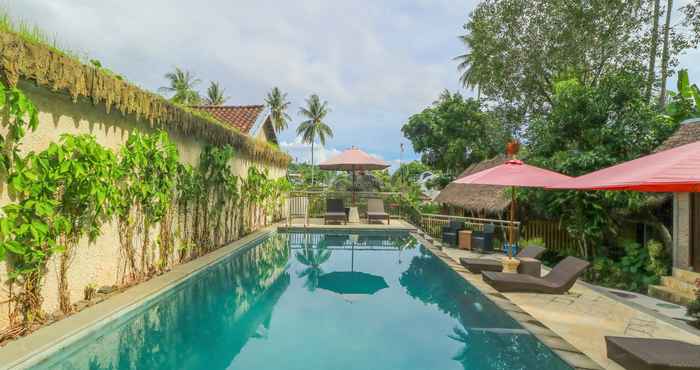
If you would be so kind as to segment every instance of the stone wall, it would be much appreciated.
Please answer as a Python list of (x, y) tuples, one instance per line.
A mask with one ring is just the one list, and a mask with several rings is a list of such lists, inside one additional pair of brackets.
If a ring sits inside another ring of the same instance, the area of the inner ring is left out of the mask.
[[(21, 145), (22, 152), (43, 150), (52, 142), (58, 141), (62, 134), (89, 134), (94, 135), (98, 143), (115, 151), (125, 142), (132, 131), (153, 132), (148, 123), (133, 116), (125, 116), (114, 110), (108, 115), (103, 105), (94, 105), (86, 99), (80, 99), (75, 104), (69, 96), (59, 93), (55, 93), (31, 83), (21, 81), (19, 86), (34, 103), (40, 112), (40, 123), (37, 131), (28, 133)], [(121, 262), (119, 237), (116, 220), (103, 227), (102, 234), (93, 244), (84, 239), (79, 244), (76, 257), (69, 270), (68, 280), (70, 284), (71, 302), (82, 300), (84, 289), (89, 284), (100, 286), (117, 284), (120, 280), (119, 267)], [(175, 130), (167, 132), (177, 147), (182, 162), (196, 166), (199, 160), (199, 156), (206, 143), (199, 138), (180, 134)], [(57, 273), (58, 259), (49, 261), (43, 291), (45, 311), (52, 312), (58, 309), (58, 278)], [(250, 166), (268, 169), (270, 177), (277, 178), (286, 175), (286, 167), (274, 166), (253, 161), (239, 154), (231, 163), (234, 173), (244, 178)], [(0, 262), (0, 282), (4, 282), (0, 289), (0, 329), (7, 327), (8, 299), (8, 286), (4, 283), (7, 279), (7, 267), (4, 262)], [(11, 201), (4, 179), (0, 183), (0, 207)], [(152, 232), (155, 239), (158, 229), (154, 228)]]

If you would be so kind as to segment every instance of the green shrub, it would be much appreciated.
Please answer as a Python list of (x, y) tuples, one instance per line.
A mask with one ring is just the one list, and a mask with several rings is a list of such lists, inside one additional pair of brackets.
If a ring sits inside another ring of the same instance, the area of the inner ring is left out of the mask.
[(661, 243), (651, 239), (644, 248), (634, 241), (625, 240), (621, 242), (625, 254), (618, 261), (607, 257), (599, 257), (594, 260), (592, 266), (594, 283), (613, 288), (639, 292), (646, 292), (648, 286), (658, 284), (661, 277), (668, 272), (669, 260)]
[(688, 305), (687, 310), (687, 315), (695, 319), (694, 325), (700, 328), (700, 278), (695, 280), (696, 290), (696, 299)]
[(539, 237), (535, 237), (535, 238), (528, 239), (524, 239), (520, 241), (520, 244), (522, 248), (529, 246), (536, 246), (545, 247), (545, 243), (543, 238)]

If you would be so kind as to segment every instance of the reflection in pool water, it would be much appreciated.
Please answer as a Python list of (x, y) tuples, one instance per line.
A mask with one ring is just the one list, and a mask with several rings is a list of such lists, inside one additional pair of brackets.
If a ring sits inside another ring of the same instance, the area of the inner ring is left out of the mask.
[(559, 358), (423, 248), (406, 233), (372, 233), (351, 235), (335, 233), (278, 233), (259, 245), (236, 255), (197, 275), (153, 304), (103, 329), (97, 334), (78, 343), (42, 364), (41, 368), (62, 369), (369, 369), (569, 369)]

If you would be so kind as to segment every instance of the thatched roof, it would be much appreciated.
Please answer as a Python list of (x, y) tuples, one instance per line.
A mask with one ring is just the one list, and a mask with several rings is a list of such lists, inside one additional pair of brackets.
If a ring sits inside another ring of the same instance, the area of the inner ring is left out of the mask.
[[(504, 211), (510, 205), (510, 200), (505, 196), (504, 192), (506, 187), (489, 185), (472, 185), (451, 183), (444, 188), (436, 198), (435, 202), (449, 205), (477, 212), (485, 211), (493, 213)], [(506, 160), (504, 156), (498, 156), (470, 166), (457, 177), (461, 178), (486, 169), (494, 167), (501, 164)]]
[(689, 119), (681, 123), (681, 125), (675, 133), (673, 134), (656, 149), (656, 152), (662, 151), (670, 149), (695, 142), (700, 140), (700, 119), (696, 118), (694, 119)]
[(13, 32), (0, 31), (0, 80), (14, 87), (23, 79), (55, 92), (67, 93), (75, 103), (80, 99), (86, 99), (96, 105), (101, 103), (108, 114), (115, 109), (123, 115), (133, 115), (138, 123), (149, 128), (169, 130), (176, 130), (185, 135), (200, 138), (210, 144), (220, 146), (229, 145), (250, 159), (286, 168), (291, 160), (290, 156), (269, 143), (251, 137), (205, 113), (172, 103), (161, 96), (145, 90), (126, 81), (121, 77), (100, 67), (85, 64), (47, 44), (38, 43)]

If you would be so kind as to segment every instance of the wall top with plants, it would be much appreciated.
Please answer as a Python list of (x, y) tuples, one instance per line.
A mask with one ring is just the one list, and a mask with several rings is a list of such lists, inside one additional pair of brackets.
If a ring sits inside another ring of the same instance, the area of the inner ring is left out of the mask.
[(95, 66), (87, 65), (49, 45), (28, 40), (15, 33), (0, 30), (0, 74), (11, 86), (15, 86), (21, 78), (35, 81), (37, 85), (69, 94), (75, 103), (81, 97), (91, 99), (94, 104), (104, 103), (108, 114), (113, 108), (124, 114), (133, 114), (139, 119), (147, 120), (153, 128), (176, 129), (187, 135), (194, 135), (213, 145), (230, 145), (244, 155), (252, 159), (284, 167), (290, 162), (290, 156), (267, 143), (250, 137), (206, 115), (172, 103), (158, 95), (144, 90), (124, 81), (121, 77)]

